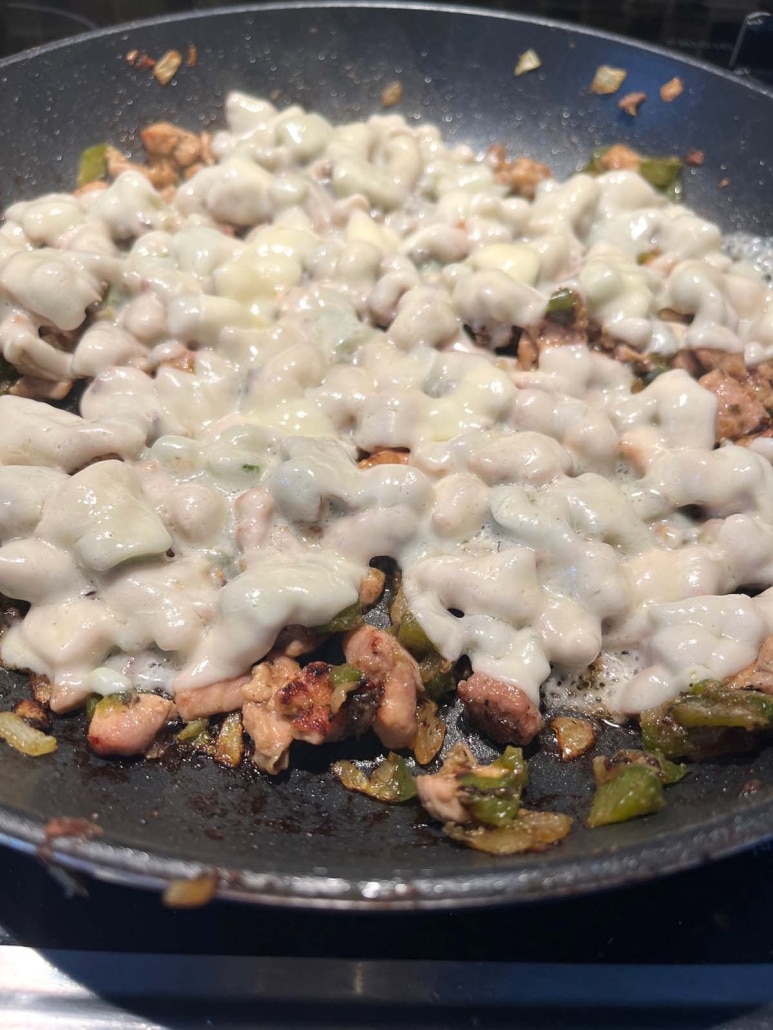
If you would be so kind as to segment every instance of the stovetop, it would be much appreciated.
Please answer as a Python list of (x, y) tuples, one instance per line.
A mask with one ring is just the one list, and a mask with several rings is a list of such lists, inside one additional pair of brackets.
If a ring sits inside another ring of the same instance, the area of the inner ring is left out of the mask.
[[(607, 893), (522, 906), (445, 913), (355, 914), (244, 907), (220, 901), (197, 911), (164, 910), (157, 895), (98, 882), (57, 877), (32, 857), (0, 849), (0, 1028), (85, 1027), (139, 1028), (173, 1027), (425, 1027), (694, 1027), (751, 1030), (773, 1025), (773, 843), (698, 870)], [(488, 5), (586, 24), (663, 45), (771, 83), (773, 77), (773, 4), (748, 0), (545, 0), (517, 3), (501, 0)], [(147, 16), (217, 5), (163, 0), (0, 0), (0, 55), (87, 30)]]

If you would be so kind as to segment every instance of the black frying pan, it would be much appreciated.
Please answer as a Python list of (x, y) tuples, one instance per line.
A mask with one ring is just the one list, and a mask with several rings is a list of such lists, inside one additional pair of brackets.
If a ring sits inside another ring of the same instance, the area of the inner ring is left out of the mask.
[[(404, 87), (400, 113), (439, 122), (448, 136), (482, 148), (495, 140), (548, 162), (562, 176), (581, 165), (594, 145), (623, 140), (649, 153), (684, 153), (690, 146), (706, 151), (706, 165), (688, 174), (688, 202), (727, 229), (773, 233), (773, 95), (720, 72), (611, 37), (518, 17), (459, 9), (281, 4), (167, 18), (85, 36), (0, 62), (0, 191), (3, 205), (53, 189), (72, 189), (80, 150), (104, 139), (130, 144), (137, 127), (165, 117), (197, 130), (218, 120), (226, 91), (239, 88), (316, 108), (337, 121), (377, 112), (384, 85), (398, 78)], [(669, 792), (669, 807), (649, 819), (593, 831), (582, 829), (592, 779), (587, 761), (562, 766), (546, 748), (535, 758), (530, 801), (577, 815), (577, 829), (561, 846), (543, 855), (493, 859), (453, 845), (412, 806), (387, 809), (342, 789), (327, 773), (330, 750), (298, 750), (293, 771), (276, 783), (253, 772), (229, 773), (204, 760), (172, 768), (162, 764), (103, 761), (85, 752), (83, 722), (72, 717), (58, 722), (59, 752), (35, 762), (5, 747), (0, 750), (0, 840), (27, 851), (41, 845), (45, 821), (57, 815), (97, 817), (105, 835), (91, 841), (61, 839), (48, 847), (48, 857), (104, 878), (149, 886), (216, 867), (223, 896), (300, 905), (382, 907), (448, 906), (554, 896), (644, 879), (736, 851), (773, 833), (773, 748), (756, 755), (697, 766), (683, 783)], [(620, 113), (615, 99), (590, 96), (587, 89), (596, 67), (603, 63), (628, 69), (626, 87), (649, 95), (637, 120)], [(145, 50), (156, 58), (171, 47), (185, 53), (190, 43), (199, 51), (196, 67), (185, 67), (167, 89), (123, 59), (129, 49)], [(531, 46), (543, 60), (541, 70), (516, 79), (512, 73), (518, 55)], [(684, 80), (685, 93), (671, 105), (660, 102), (657, 89), (676, 74)], [(6, 673), (0, 682), (4, 702), (24, 689), (22, 677)], [(606, 728), (600, 751), (630, 742), (627, 730)], [(374, 748), (366, 741), (356, 746), (363, 754)]]

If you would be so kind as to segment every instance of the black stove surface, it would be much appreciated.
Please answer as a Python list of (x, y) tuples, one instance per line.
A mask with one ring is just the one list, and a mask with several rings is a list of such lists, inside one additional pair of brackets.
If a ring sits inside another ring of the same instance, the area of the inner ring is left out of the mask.
[[(0, 849), (0, 1027), (103, 1027), (369, 1026), (680, 1027), (730, 1027), (740, 1030), (773, 1026), (773, 919), (773, 842), (705, 868), (612, 892), (520, 906), (444, 913), (348, 914), (239, 906), (221, 901), (195, 912), (164, 909), (157, 895), (98, 882), (56, 877), (34, 858)], [(771, 83), (773, 79), (773, 4), (748, 0), (549, 0), (515, 3), (497, 0), (489, 5), (577, 22), (666, 46)], [(94, 28), (158, 14), (213, 7), (216, 3), (167, 0), (0, 0), (0, 55)], [(43, 987), (28, 963), (33, 954), (85, 985), (83, 998), (68, 987)], [(116, 999), (116, 1010), (79, 1006), (85, 999)]]

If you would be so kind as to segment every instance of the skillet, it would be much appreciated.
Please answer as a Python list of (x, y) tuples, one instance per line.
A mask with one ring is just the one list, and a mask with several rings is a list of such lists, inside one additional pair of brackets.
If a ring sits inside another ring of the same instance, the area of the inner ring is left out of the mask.
[[(550, 163), (559, 178), (583, 165), (592, 146), (622, 141), (649, 153), (681, 153), (691, 146), (706, 151), (705, 165), (687, 174), (688, 202), (728, 231), (773, 232), (772, 94), (714, 69), (620, 39), (530, 18), (458, 8), (393, 5), (282, 4), (211, 11), (146, 21), (57, 43), (0, 62), (0, 197), (3, 203), (73, 186), (80, 150), (106, 139), (131, 148), (137, 128), (165, 117), (197, 131), (219, 120), (226, 91), (238, 87), (264, 96), (278, 90), (278, 105), (299, 102), (341, 122), (379, 111), (381, 89), (396, 79), (404, 86), (399, 113), (439, 123), (448, 137), (482, 148), (494, 141)], [(158, 888), (169, 880), (216, 868), (221, 897), (304, 906), (366, 908), (445, 907), (553, 897), (638, 881), (726, 855), (773, 835), (773, 749), (698, 766), (669, 796), (668, 808), (647, 819), (591, 831), (582, 828), (593, 779), (587, 762), (560, 764), (547, 747), (534, 759), (529, 801), (576, 815), (576, 829), (561, 846), (545, 854), (496, 859), (454, 846), (412, 806), (387, 808), (343, 790), (328, 773), (331, 749), (300, 749), (291, 772), (275, 783), (249, 770), (240, 776), (201, 760), (177, 765), (105, 761), (86, 753), (82, 722), (73, 717), (57, 721), (58, 752), (34, 762), (5, 747), (0, 752), (0, 841), (107, 880)], [(620, 113), (615, 98), (590, 96), (586, 88), (601, 63), (628, 69), (626, 86), (649, 94), (638, 119)], [(125, 61), (127, 50), (138, 49), (157, 57), (171, 47), (186, 53), (189, 43), (198, 49), (196, 67), (184, 67), (168, 88)], [(98, 818), (103, 834), (91, 840), (65, 837), (43, 845), (45, 822), (59, 815)], [(23, 676), (0, 670), (0, 709), (24, 691)], [(603, 726), (599, 751), (632, 745), (630, 730)], [(516, 57), (531, 46), (543, 62), (539, 71), (514, 79)], [(658, 88), (677, 74), (686, 92), (671, 105), (660, 102)], [(341, 748), (341, 755), (373, 753), (368, 741)], [(451, 736), (459, 732), (452, 713)]]

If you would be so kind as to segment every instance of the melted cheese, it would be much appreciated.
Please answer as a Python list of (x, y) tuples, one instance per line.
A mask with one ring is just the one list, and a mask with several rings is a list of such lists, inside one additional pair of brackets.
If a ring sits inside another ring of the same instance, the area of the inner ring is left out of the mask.
[[(668, 699), (697, 679), (731, 675), (749, 662), (773, 626), (773, 594), (767, 590), (773, 580), (773, 451), (714, 445), (715, 398), (682, 371), (669, 371), (635, 394), (629, 369), (577, 343), (546, 349), (532, 372), (477, 346), (469, 330), (508, 344), (514, 328), (535, 327), (557, 285), (579, 290), (593, 319), (609, 336), (643, 352), (670, 354), (687, 345), (742, 352), (750, 363), (773, 357), (773, 292), (746, 263), (723, 256), (718, 228), (666, 200), (631, 171), (540, 184), (534, 203), (506, 196), (488, 165), (463, 147), (448, 149), (433, 125), (410, 126), (394, 114), (336, 128), (317, 115), (236, 93), (226, 101), (227, 129), (214, 137), (217, 164), (200, 171), (165, 202), (142, 175), (127, 171), (102, 193), (46, 196), (10, 207), (0, 241), (0, 344), (7, 359), (39, 378), (92, 377), (78, 416), (13, 396), (0, 397), (0, 592), (31, 602), (29, 614), (2, 637), (2, 660), (84, 693), (202, 686), (243, 672), (268, 652), (284, 625), (318, 626), (354, 602), (371, 558), (389, 554), (401, 565), (407, 602), (438, 649), (450, 660), (468, 654), (474, 669), (521, 687), (536, 701), (544, 682), (552, 699), (595, 661), (606, 684), (572, 696), (576, 706), (628, 714)], [(358, 450), (409, 449), (410, 464), (358, 468)], [(83, 329), (72, 353), (41, 336)], [(659, 317), (667, 308), (692, 318), (685, 332)], [(174, 367), (189, 346), (194, 366)], [(645, 266), (635, 260), (646, 251), (660, 256)], [(110, 287), (97, 319), (87, 318)]]

